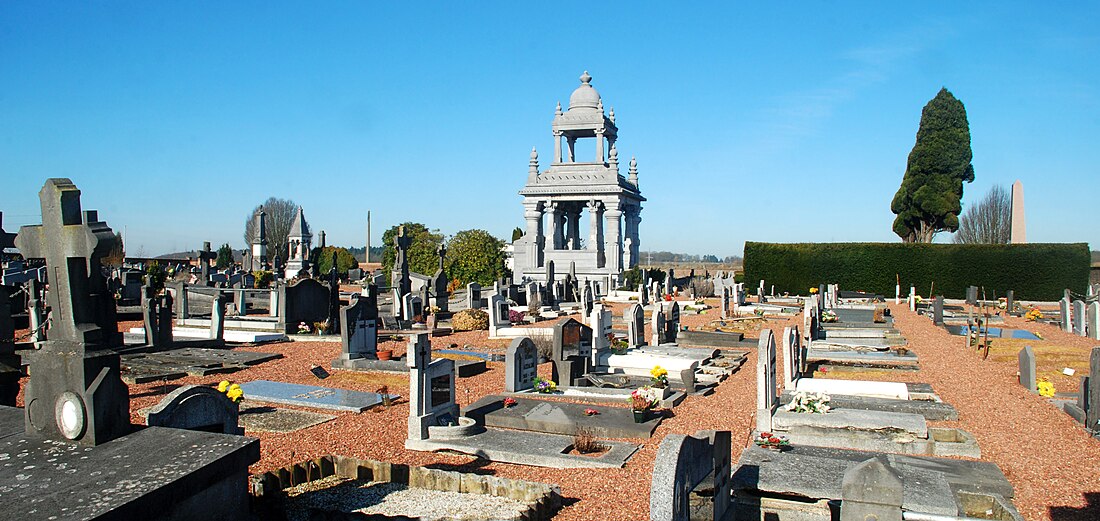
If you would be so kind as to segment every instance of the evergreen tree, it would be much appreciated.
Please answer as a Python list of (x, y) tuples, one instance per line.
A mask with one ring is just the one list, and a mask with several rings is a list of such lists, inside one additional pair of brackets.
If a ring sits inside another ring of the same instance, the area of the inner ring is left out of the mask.
[(233, 265), (233, 253), (229, 244), (225, 242), (217, 251), (216, 263), (215, 265), (216, 269), (224, 269)]
[(970, 133), (965, 108), (946, 88), (942, 89), (923, 109), (915, 145), (910, 153), (902, 183), (891, 204), (891, 210), (897, 215), (892, 229), (905, 242), (930, 242), (938, 232), (958, 230), (964, 182), (972, 182), (974, 178)]
[[(405, 235), (411, 239), (407, 257), (410, 271), (431, 276), (438, 268), (438, 246), (443, 243), (443, 235), (435, 231), (428, 230), (424, 224), (407, 222), (403, 224)], [(394, 245), (394, 239), (397, 235), (399, 226), (394, 226), (383, 233), (383, 244), (382, 259), (383, 269), (387, 276), (392, 271), (396, 256)]]

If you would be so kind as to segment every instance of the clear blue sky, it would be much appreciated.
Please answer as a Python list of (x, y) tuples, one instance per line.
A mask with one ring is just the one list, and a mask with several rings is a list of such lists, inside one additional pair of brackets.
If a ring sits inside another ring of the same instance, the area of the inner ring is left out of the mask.
[(643, 193), (642, 249), (723, 255), (740, 254), (746, 240), (783, 242), (896, 241), (889, 204), (900, 183), (923, 105), (944, 85), (966, 104), (971, 128), (976, 182), (965, 186), (964, 206), (981, 198), (992, 185), (1024, 182), (1029, 241), (1100, 243), (1100, 35), (1097, 3), (973, 2), (754, 2), (680, 6), (666, 2), (618, 3), (435, 3), (411, 7), (402, 2), (305, 3), (254, 2), (6, 2), (0, 5), (0, 206), (7, 231), (39, 221), (37, 192), (47, 177), (71, 177), (83, 191), (83, 202), (126, 235), (128, 253), (150, 255), (199, 247), (203, 240), (243, 247), (242, 226), (252, 207), (272, 195), (300, 203), (315, 230), (326, 230), (331, 245), (362, 245), (367, 209), (373, 213), (375, 246), (385, 227), (414, 220), (448, 234), (479, 227), (505, 238), (524, 221), (520, 196), (531, 146), (538, 146), (545, 168), (552, 150), (550, 125), (556, 101), (566, 102), (585, 69), (619, 121), (619, 157), (637, 156)]

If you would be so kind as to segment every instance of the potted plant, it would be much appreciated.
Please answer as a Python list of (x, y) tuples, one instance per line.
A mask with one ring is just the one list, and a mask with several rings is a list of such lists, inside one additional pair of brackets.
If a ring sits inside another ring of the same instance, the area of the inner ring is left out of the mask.
[(653, 387), (662, 389), (668, 386), (668, 371), (660, 366), (658, 365), (653, 367), (650, 372), (651, 374), (651, 386)]
[(635, 423), (642, 423), (646, 421), (649, 412), (655, 405), (654, 401), (644, 392), (639, 389), (633, 391), (629, 399)]
[(536, 377), (534, 381), (534, 388), (536, 392), (543, 394), (551, 394), (557, 391), (556, 384), (553, 380), (543, 379), (540, 377)]
[(628, 349), (628, 342), (624, 339), (614, 339), (611, 343), (611, 348), (613, 353), (619, 355), (627, 354), (626, 353)]
[(393, 353), (392, 349), (380, 349), (376, 351), (376, 355), (378, 360), (392, 360)]

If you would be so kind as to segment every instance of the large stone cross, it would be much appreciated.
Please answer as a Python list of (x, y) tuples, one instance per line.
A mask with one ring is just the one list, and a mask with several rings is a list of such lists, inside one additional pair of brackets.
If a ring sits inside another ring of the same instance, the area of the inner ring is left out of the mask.
[(197, 255), (200, 265), (200, 281), (203, 285), (209, 282), (209, 261), (216, 259), (218, 255), (217, 252), (212, 251), (210, 242), (206, 241), (203, 244), (203, 249), (198, 251)]
[(14, 241), (16, 234), (12, 233), (8, 233), (3, 230), (2, 221), (2, 212), (0, 212), (0, 250), (6, 248), (10, 248), (15, 247)]
[(14, 242), (25, 258), (45, 258), (49, 272), (48, 301), (53, 312), (48, 335), (49, 340), (63, 340), (88, 344), (107, 344), (118, 330), (114, 319), (114, 305), (106, 297), (106, 285), (101, 272), (100, 259), (111, 251), (116, 238), (106, 222), (99, 222), (96, 211), (81, 212), (80, 192), (70, 179), (48, 179), (40, 193), (42, 225), (23, 226)]

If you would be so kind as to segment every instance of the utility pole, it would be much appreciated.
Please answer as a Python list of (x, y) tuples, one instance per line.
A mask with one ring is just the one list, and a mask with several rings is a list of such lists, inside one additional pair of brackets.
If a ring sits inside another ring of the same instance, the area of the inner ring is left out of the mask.
[(370, 257), (371, 235), (371, 213), (368, 209), (367, 216), (367, 236), (365, 256), (365, 262), (370, 264)]

